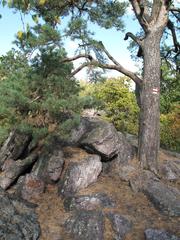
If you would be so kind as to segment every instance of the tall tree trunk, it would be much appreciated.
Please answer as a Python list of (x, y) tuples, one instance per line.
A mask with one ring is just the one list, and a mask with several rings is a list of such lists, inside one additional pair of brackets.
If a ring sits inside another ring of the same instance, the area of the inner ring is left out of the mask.
[(139, 141), (139, 159), (143, 168), (143, 169), (147, 169), (157, 173), (158, 167), (158, 154), (160, 142), (159, 120), (160, 114), (159, 99), (160, 101), (160, 76), (161, 78), (160, 70), (161, 66), (160, 49), (160, 43), (162, 32), (158, 30), (159, 31), (152, 31), (148, 33), (144, 41), (144, 47), (143, 51), (144, 59), (144, 66), (143, 85), (141, 91), (141, 103), (140, 118)]

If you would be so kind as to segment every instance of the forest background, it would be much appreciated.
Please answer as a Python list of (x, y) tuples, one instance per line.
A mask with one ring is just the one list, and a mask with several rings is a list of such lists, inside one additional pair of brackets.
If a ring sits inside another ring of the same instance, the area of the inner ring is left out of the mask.
[[(13, 15), (11, 10), (7, 7), (3, 8), (1, 5), (1, 12), (2, 18), (0, 21), (2, 36), (1, 41), (4, 37), (4, 42), (1, 46), (0, 68), (0, 144), (2, 144), (12, 128), (16, 127), (23, 131), (31, 132), (34, 136), (35, 141), (42, 139), (47, 139), (54, 134), (65, 137), (67, 137), (71, 128), (79, 124), (81, 114), (84, 109), (91, 108), (99, 110), (103, 110), (103, 118), (114, 123), (117, 129), (125, 133), (138, 134), (138, 124), (139, 110), (136, 100), (133, 86), (131, 82), (127, 77), (123, 77), (118, 74), (114, 75), (108, 72), (101, 74), (90, 67), (88, 69), (88, 76), (84, 73), (77, 78), (68, 78), (73, 68), (73, 64), (68, 62), (63, 61), (64, 58), (74, 53), (74, 47), (78, 47), (78, 42), (67, 39), (65, 45), (62, 44), (61, 28), (64, 28), (67, 22), (63, 23), (63, 19), (56, 19), (61, 22), (58, 30), (45, 23), (35, 15), (25, 17), (17, 12)], [(172, 64), (164, 61), (162, 65), (161, 96), (161, 146), (170, 150), (180, 151), (180, 107), (179, 103), (180, 95), (180, 87), (179, 74)], [(141, 62), (135, 59), (136, 66), (133, 65), (131, 60), (124, 56), (128, 56), (128, 50), (123, 50), (120, 54), (116, 52), (117, 45), (122, 45), (122, 49), (126, 49), (128, 44), (131, 52), (137, 51), (131, 43), (123, 41), (124, 33), (117, 33), (114, 28), (108, 35), (105, 31), (98, 36), (98, 29), (91, 25), (91, 29), (96, 33), (98, 39), (103, 39), (105, 44), (123, 64), (128, 65), (134, 70), (141, 72), (142, 68)], [(124, 19), (126, 28), (138, 30), (129, 8), (129, 16)], [(7, 24), (3, 22), (8, 12), (8, 21), (13, 30), (8, 31)], [(14, 49), (8, 44), (7, 37), (12, 40), (14, 34), (16, 35), (14, 39)], [(30, 36), (27, 40), (24, 32), (28, 33), (31, 23), (34, 27), (29, 32)], [(162, 44), (165, 49), (167, 47), (166, 42), (171, 40), (167, 39)], [(27, 44), (23, 46), (25, 39)], [(38, 50), (35, 55), (34, 49)], [(38, 20), (41, 24), (37, 24)]]

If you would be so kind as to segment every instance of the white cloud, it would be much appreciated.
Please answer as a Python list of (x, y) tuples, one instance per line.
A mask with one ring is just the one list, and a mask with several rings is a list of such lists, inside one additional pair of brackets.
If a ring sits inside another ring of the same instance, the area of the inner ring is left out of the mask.
[(67, 50), (70, 51), (68, 50), (73, 50), (73, 51), (77, 49), (78, 45), (75, 41), (73, 41), (69, 40), (66, 44)]

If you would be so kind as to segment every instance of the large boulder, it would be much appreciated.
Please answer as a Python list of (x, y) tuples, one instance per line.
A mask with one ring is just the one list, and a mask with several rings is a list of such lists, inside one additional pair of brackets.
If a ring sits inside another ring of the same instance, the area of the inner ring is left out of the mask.
[(65, 210), (69, 211), (74, 210), (95, 210), (105, 208), (110, 208), (115, 207), (115, 203), (107, 194), (103, 193), (96, 193), (98, 194), (87, 195), (83, 195), (67, 197), (64, 202), (64, 204)]
[(16, 160), (20, 158), (25, 151), (29, 144), (31, 140), (31, 135), (25, 134), (22, 133), (17, 130), (13, 130), (15, 131), (12, 131), (7, 139), (3, 145), (0, 150), (0, 167), (2, 166), (7, 159), (11, 159)]
[(118, 149), (119, 139), (118, 133), (113, 125), (107, 122), (98, 120), (91, 120), (92, 122), (90, 123), (94, 126), (91, 128), (89, 128), (89, 130), (85, 135), (81, 141), (81, 143), (85, 148), (95, 152), (99, 154), (103, 157), (109, 159), (116, 155), (118, 153)]
[(117, 164), (116, 165), (118, 164), (123, 165), (121, 164), (125, 165), (129, 163), (127, 162), (132, 159), (133, 159), (134, 155), (135, 157), (136, 152), (136, 148), (130, 144), (130, 143), (126, 138), (123, 133), (119, 132), (118, 133), (119, 140), (118, 145), (118, 155), (116, 160)]
[(40, 179), (47, 183), (55, 182), (59, 180), (63, 169), (64, 161), (64, 155), (62, 149), (56, 149), (50, 152), (46, 150), (41, 153), (38, 160), (34, 166), (32, 170), (32, 173), (38, 177)]
[(92, 129), (91, 122), (88, 118), (83, 117), (82, 119), (81, 117), (80, 123), (76, 128), (72, 129), (68, 142), (71, 144), (75, 144), (76, 145), (80, 143), (80, 141), (85, 134), (91, 129)]
[(154, 205), (158, 210), (167, 215), (172, 216), (180, 216), (180, 192), (179, 190), (164, 183), (159, 180), (152, 172), (148, 171), (139, 171), (139, 173), (131, 178), (130, 181), (131, 188), (136, 192), (140, 191), (144, 193)]
[(134, 152), (133, 148), (129, 142), (128, 142), (123, 134), (118, 132), (117, 131), (114, 126), (114, 125), (105, 121), (97, 119), (90, 119), (89, 121), (89, 125), (87, 129), (85, 134), (82, 137), (80, 142), (83, 147), (89, 151), (95, 153), (99, 154), (103, 159), (103, 160), (107, 160), (111, 159), (116, 156), (118, 156), (118, 163), (121, 162), (126, 162), (130, 159), (131, 159)]
[(180, 180), (180, 160), (166, 160), (162, 162), (159, 168), (160, 175), (162, 176), (162, 178), (172, 181), (175, 181)]
[(31, 173), (32, 174), (26, 174), (26, 175), (23, 181), (21, 189), (21, 194), (22, 198), (26, 200), (31, 201), (32, 198), (36, 198), (37, 197), (44, 192), (45, 188), (45, 184), (43, 180), (40, 179), (35, 175)]
[(159, 182), (159, 178), (157, 178), (157, 176), (153, 173), (151, 171), (145, 170), (140, 170), (138, 171), (137, 169), (136, 174), (133, 175), (129, 180), (130, 185), (132, 189), (135, 193), (145, 191), (143, 190), (147, 189), (149, 183), (158, 182)]
[(26, 159), (14, 161), (15, 160), (6, 160), (8, 163), (5, 162), (5, 164), (3, 167), (3, 171), (0, 176), (0, 187), (4, 188), (2, 189), (7, 189), (17, 178), (31, 167), (33, 163), (37, 160), (37, 155), (36, 153), (32, 153), (32, 154), (25, 158)]
[(103, 215), (101, 211), (77, 211), (79, 212), (75, 212), (73, 216), (68, 219), (65, 223), (65, 228), (72, 236), (74, 240), (103, 240), (104, 238), (104, 219)]
[(6, 193), (1, 189), (0, 190), (0, 239), (3, 240), (38, 240), (40, 236), (40, 227), (33, 206), (23, 201), (10, 196), (10, 195)]
[(172, 216), (180, 216), (180, 192), (178, 189), (171, 187), (168, 186), (161, 182), (154, 181), (150, 181), (144, 189), (143, 191), (147, 197), (151, 200), (155, 207), (165, 214)]
[(133, 176), (137, 173), (138, 169), (138, 162), (136, 166), (132, 165), (131, 166), (131, 162), (122, 163), (121, 160), (121, 158), (117, 157), (111, 161), (107, 162), (103, 162), (103, 172), (108, 175), (114, 177), (112, 176), (117, 176), (120, 180), (129, 182)]
[(174, 235), (169, 232), (166, 231), (162, 229), (146, 229), (145, 232), (145, 236), (146, 240), (180, 240), (180, 238)]
[(107, 215), (107, 216), (109, 219), (111, 223), (113, 229), (116, 235), (115, 239), (118, 240), (123, 240), (128, 232), (132, 229), (132, 224), (127, 218), (123, 216), (118, 213), (113, 212), (109, 212)]
[(100, 156), (96, 155), (90, 155), (78, 162), (70, 162), (68, 165), (63, 177), (62, 181), (59, 185), (59, 191), (62, 196), (70, 196), (77, 192), (81, 189), (85, 188), (92, 183), (96, 181), (102, 169), (102, 165)]

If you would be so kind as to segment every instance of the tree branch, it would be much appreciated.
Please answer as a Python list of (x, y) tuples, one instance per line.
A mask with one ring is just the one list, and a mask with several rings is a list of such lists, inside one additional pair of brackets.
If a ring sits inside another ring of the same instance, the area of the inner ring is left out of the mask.
[(179, 21), (180, 21), (180, 16), (179, 12), (171, 11), (170, 11), (175, 18)]
[(147, 13), (146, 8), (146, 7), (142, 1), (136, 0), (129, 0), (133, 8), (135, 14), (140, 24), (146, 33), (148, 30), (148, 28), (149, 24), (145, 13)]
[(180, 13), (180, 8), (170, 7), (169, 11), (173, 12), (177, 12)]
[(116, 65), (107, 64), (101, 63), (96, 60), (93, 60), (89, 62), (86, 62), (82, 64), (76, 69), (71, 73), (71, 77), (78, 73), (80, 71), (84, 68), (89, 66), (93, 66), (98, 67), (103, 69), (114, 70), (118, 71), (118, 72), (122, 73), (130, 78), (137, 84), (140, 86), (142, 85), (142, 79), (140, 78), (134, 73), (126, 69), (122, 66), (120, 64)]
[(90, 62), (86, 62), (82, 64), (77, 68), (70, 74), (70, 77), (72, 77), (82, 70), (82, 69), (91, 65)]
[(91, 55), (87, 54), (80, 54), (78, 55), (73, 57), (69, 57), (65, 58), (61, 61), (59, 62), (63, 63), (66, 62), (70, 62), (81, 58), (85, 58), (90, 60), (91, 61), (93, 59)]
[(170, 31), (171, 31), (174, 45), (175, 49), (175, 52), (178, 52), (180, 49), (180, 45), (177, 39), (175, 28), (173, 22), (170, 20), (168, 20), (167, 26)]
[(170, 1), (171, 0), (164, 0), (158, 1), (160, 0), (153, 0), (158, 3), (156, 4), (160, 4), (158, 5), (157, 5), (159, 9), (157, 18), (155, 20), (156, 27), (157, 29), (160, 25), (162, 27), (164, 24), (164, 28), (167, 24), (168, 20), (168, 15), (170, 4), (169, 5)]
[(100, 41), (99, 43), (102, 47), (102, 49), (108, 58), (116, 65), (120, 65), (116, 59), (111, 55), (105, 47), (103, 43)]
[(137, 37), (133, 34), (131, 32), (127, 32), (129, 33), (126, 33), (124, 40), (127, 40), (129, 37), (135, 42), (139, 45), (139, 49), (137, 55), (138, 57), (142, 57), (143, 55), (144, 41), (144, 40)]
[(130, 32), (126, 33), (124, 40), (128, 40), (129, 37), (134, 41), (140, 46), (143, 47), (143, 39), (141, 39), (136, 36)]
[(156, 22), (159, 15), (159, 13), (161, 8), (161, 4), (162, 4), (160, 0), (154, 0), (153, 2), (152, 9), (151, 18), (150, 22), (153, 23), (155, 23)]

